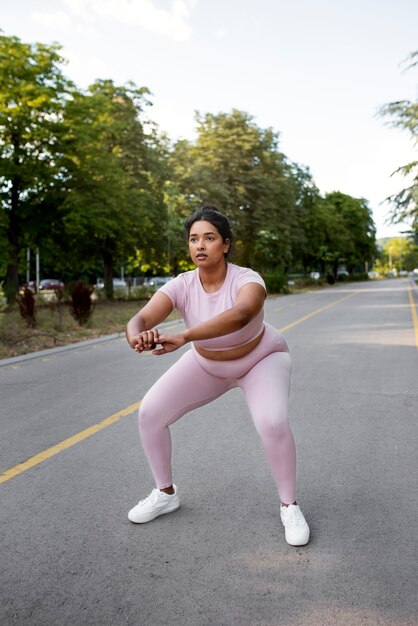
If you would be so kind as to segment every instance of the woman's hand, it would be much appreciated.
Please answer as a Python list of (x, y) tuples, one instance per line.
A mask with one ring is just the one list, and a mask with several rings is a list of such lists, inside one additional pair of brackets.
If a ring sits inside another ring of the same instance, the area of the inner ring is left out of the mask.
[(177, 334), (160, 334), (157, 343), (161, 344), (162, 347), (158, 349), (153, 349), (152, 354), (156, 355), (160, 355), (172, 352), (184, 346), (187, 342), (182, 332)]
[(157, 343), (160, 343), (160, 337), (158, 329), (154, 328), (147, 331), (143, 331), (137, 335), (135, 335), (129, 339), (129, 344), (135, 351), (140, 353), (144, 351), (147, 351), (155, 349)]

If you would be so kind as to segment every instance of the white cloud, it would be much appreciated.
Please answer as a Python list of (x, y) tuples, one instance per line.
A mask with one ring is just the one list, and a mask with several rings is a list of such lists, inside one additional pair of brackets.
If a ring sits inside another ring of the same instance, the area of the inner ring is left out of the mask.
[(38, 12), (31, 14), (35, 21), (45, 26), (63, 28), (83, 27), (83, 24), (95, 24), (99, 18), (109, 21), (131, 26), (139, 26), (149, 31), (171, 39), (175, 41), (186, 41), (191, 35), (192, 29), (190, 23), (191, 12), (197, 0), (170, 0), (168, 9), (157, 8), (155, 0), (62, 0), (65, 6), (64, 10), (52, 12)]
[(34, 22), (46, 27), (50, 28), (54, 28), (67, 29), (73, 26), (73, 20), (68, 14), (63, 11), (58, 11), (49, 13), (33, 12), (32, 17)]
[(225, 29), (220, 28), (215, 34), (215, 37), (219, 39), (221, 39), (225, 37), (227, 33)]
[(195, 128), (196, 124), (194, 118), (194, 112), (192, 107), (188, 108), (170, 103), (169, 104), (160, 98), (156, 97), (151, 110), (148, 112), (150, 116), (159, 126), (161, 130), (168, 133), (172, 140), (183, 138), (191, 140), (195, 138), (196, 132)]
[(69, 63), (66, 73), (72, 79), (81, 87), (85, 88), (99, 78), (106, 78), (108, 71), (106, 64), (102, 59), (92, 56), (85, 57), (76, 52), (72, 49), (66, 49), (65, 56), (68, 59)]
[(75, 16), (71, 15), (67, 12), (63, 11), (57, 11), (53, 12), (32, 12), (31, 16), (34, 22), (47, 29), (53, 31), (58, 30), (67, 31), (71, 31), (82, 34), (92, 35), (95, 32), (91, 25), (84, 23)]

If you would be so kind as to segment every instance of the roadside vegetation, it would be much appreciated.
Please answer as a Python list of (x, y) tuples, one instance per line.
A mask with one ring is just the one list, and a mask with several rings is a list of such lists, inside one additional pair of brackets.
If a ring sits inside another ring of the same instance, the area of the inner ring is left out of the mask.
[[(92, 314), (87, 322), (81, 325), (72, 314), (69, 302), (58, 303), (54, 298), (49, 302), (36, 303), (35, 308), (35, 326), (29, 325), (21, 315), (17, 304), (9, 307), (0, 320), (0, 359), (8, 358), (46, 349), (65, 345), (116, 333), (123, 333), (127, 322), (137, 311), (145, 305), (148, 299), (136, 300), (94, 300)], [(177, 315), (173, 313), (169, 319), (177, 319)]]

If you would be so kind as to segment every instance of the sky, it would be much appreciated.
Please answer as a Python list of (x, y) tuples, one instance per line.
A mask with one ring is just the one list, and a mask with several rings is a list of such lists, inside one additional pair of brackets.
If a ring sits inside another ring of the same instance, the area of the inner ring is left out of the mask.
[(61, 43), (63, 56), (69, 61), (63, 71), (82, 89), (98, 79), (111, 78), (117, 85), (132, 81), (139, 87), (147, 86), (152, 94), (148, 115), (174, 140), (181, 137), (192, 140), (195, 136), (195, 112), (216, 114), (237, 109), (248, 112), (260, 128), (271, 127), (280, 134), (280, 150), (292, 161), (309, 168), (321, 194), (336, 191), (367, 200), (372, 210), (378, 237), (396, 236), (406, 229), (407, 225), (388, 225), (389, 206), (384, 199), (405, 187), (406, 180), (393, 173), (398, 167), (418, 158), (408, 133), (390, 127), (378, 113), (381, 106), (389, 102), (417, 99), (418, 68), (405, 71), (405, 60), (411, 52), (418, 50), (418, 2), (414, 0), (21, 0), (0, 0), (0, 27), (5, 35), (15, 35), (25, 42)]

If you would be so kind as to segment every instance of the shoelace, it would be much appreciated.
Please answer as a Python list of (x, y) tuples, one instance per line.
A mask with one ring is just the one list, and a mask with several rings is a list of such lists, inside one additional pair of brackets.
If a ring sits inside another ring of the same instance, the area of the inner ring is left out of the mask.
[(303, 522), (300, 510), (295, 507), (287, 507), (286, 519), (286, 523), (290, 525), (295, 526), (303, 524)]
[(153, 504), (157, 501), (158, 497), (158, 489), (153, 489), (151, 493), (144, 499), (139, 502), (139, 504)]

